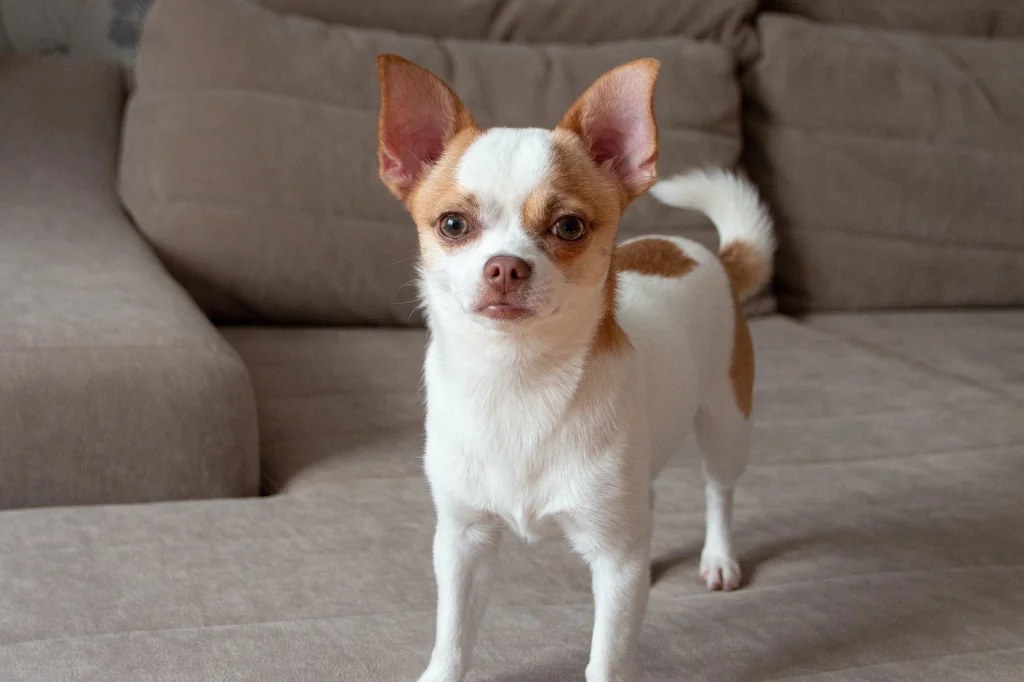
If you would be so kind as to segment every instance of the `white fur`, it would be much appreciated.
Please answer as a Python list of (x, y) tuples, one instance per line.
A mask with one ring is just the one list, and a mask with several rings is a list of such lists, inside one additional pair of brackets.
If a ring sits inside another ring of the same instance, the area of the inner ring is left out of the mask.
[(456, 172), (456, 178), (460, 185), (474, 194), (491, 208), (511, 208), (520, 206), (547, 174), (552, 160), (554, 148), (554, 138), (551, 131), (544, 129), (491, 128), (478, 137), (463, 154)]
[[(486, 602), (490, 568), (505, 527), (531, 541), (553, 528), (562, 530), (593, 570), (595, 617), (587, 682), (627, 682), (635, 679), (637, 641), (646, 609), (650, 577), (651, 479), (680, 447), (694, 423), (706, 463), (708, 524), (700, 571), (710, 589), (735, 589), (741, 579), (730, 537), (732, 489), (746, 463), (750, 425), (737, 406), (729, 376), (734, 319), (728, 279), (717, 258), (692, 240), (672, 239), (699, 265), (684, 277), (672, 279), (628, 273), (620, 274), (617, 317), (633, 347), (593, 354), (591, 348), (602, 311), (603, 289), (570, 284), (519, 225), (522, 202), (546, 171), (550, 140), (539, 131), (498, 130), (487, 133), (467, 150), (457, 177), (483, 207), (486, 235), (454, 254), (434, 253), (424, 262), (422, 287), (432, 334), (425, 365), (427, 399), (425, 468), (438, 515), (433, 557), (438, 589), (437, 633), (433, 657), (420, 682), (459, 682), (464, 678)], [(533, 263), (541, 313), (527, 321), (504, 326), (489, 323), (471, 311), (485, 261), (500, 252), (525, 258)], [(720, 187), (727, 177), (688, 187), (690, 197), (723, 221), (723, 236), (765, 243), (764, 223), (746, 208), (729, 213)]]

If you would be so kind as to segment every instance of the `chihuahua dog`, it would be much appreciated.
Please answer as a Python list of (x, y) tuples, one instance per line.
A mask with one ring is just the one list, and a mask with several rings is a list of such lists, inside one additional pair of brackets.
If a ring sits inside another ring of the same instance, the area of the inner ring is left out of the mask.
[(730, 537), (733, 489), (748, 460), (754, 365), (751, 341), (740, 303), (769, 280), (774, 242), (769, 218), (751, 185), (726, 172), (696, 172), (659, 183), (652, 191), (662, 202), (707, 213), (721, 234), (718, 255), (690, 240), (652, 235), (616, 245), (617, 224), (627, 205), (654, 185), (658, 146), (652, 99), (659, 62), (645, 58), (610, 70), (585, 91), (554, 129), (479, 128), (454, 92), (433, 74), (399, 57), (383, 54), (377, 62), (383, 100), (378, 123), (379, 175), (388, 188), (406, 206), (417, 227), (421, 253), (420, 284), (431, 336), (425, 363), (426, 400), (425, 469), (438, 517), (432, 550), (438, 597), (435, 649), (420, 682), (463, 681), (487, 599), (489, 571), (505, 527), (531, 541), (551, 525), (561, 530), (592, 570), (595, 611), (587, 682), (629, 682), (637, 675), (637, 646), (650, 588), (651, 481), (694, 425), (705, 464), (707, 525), (699, 575), (710, 590), (731, 590), (740, 586), (740, 571)]

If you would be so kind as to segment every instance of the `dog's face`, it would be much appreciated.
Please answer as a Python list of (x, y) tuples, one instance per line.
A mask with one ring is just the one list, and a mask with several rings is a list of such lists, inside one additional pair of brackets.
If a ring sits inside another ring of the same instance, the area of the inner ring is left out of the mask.
[(554, 130), (497, 128), (481, 131), (453, 92), (432, 74), (396, 56), (379, 57), (382, 103), (378, 129), (380, 176), (392, 193), (404, 201), (419, 230), (423, 284), (432, 304), (490, 327), (511, 328), (533, 321), (549, 320), (598, 296), (608, 287), (609, 269), (619, 217), (631, 200), (648, 189), (655, 177), (657, 134), (652, 111), (656, 61), (635, 61), (605, 74), (577, 101)]

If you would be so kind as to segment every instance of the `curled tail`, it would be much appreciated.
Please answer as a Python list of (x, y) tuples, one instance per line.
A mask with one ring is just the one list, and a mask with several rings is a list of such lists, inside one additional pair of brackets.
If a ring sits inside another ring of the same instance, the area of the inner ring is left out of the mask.
[(655, 184), (649, 191), (661, 202), (674, 207), (696, 210), (706, 214), (715, 225), (720, 235), (719, 257), (727, 273), (733, 292), (740, 301), (745, 300), (757, 293), (771, 278), (775, 239), (770, 216), (751, 183), (732, 173), (719, 170), (698, 170), (671, 177)]

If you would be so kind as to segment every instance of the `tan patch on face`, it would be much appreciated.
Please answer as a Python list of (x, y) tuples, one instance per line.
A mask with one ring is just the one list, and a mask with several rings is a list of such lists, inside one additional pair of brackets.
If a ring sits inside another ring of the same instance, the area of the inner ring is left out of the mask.
[[(521, 217), (523, 226), (554, 264), (560, 268), (566, 280), (577, 287), (603, 287), (603, 306), (595, 337), (593, 352), (605, 352), (619, 350), (629, 346), (628, 338), (615, 319), (615, 278), (611, 263), (619, 219), (630, 200), (622, 185), (606, 171), (593, 163), (582, 140), (575, 133), (557, 128), (553, 133), (554, 143), (552, 163), (547, 175), (529, 195), (522, 206)], [(576, 241), (561, 240), (551, 230), (559, 218), (570, 215), (584, 220), (586, 234)]]
[[(470, 127), (459, 132), (449, 143), (440, 159), (426, 172), (407, 197), (406, 206), (418, 229), (422, 255), (425, 259), (429, 259), (429, 246), (436, 243), (446, 250), (453, 250), (469, 244), (479, 236), (482, 228), (477, 217), (477, 206), (473, 196), (460, 187), (456, 179), (457, 169), (464, 153), (482, 133), (477, 127)], [(438, 231), (438, 221), (445, 213), (459, 213), (471, 222), (471, 231), (466, 237), (454, 241), (443, 238)]]
[[(604, 280), (615, 240), (617, 225), (626, 201), (621, 185), (592, 162), (582, 141), (575, 134), (562, 130), (555, 130), (552, 163), (547, 175), (529, 195), (523, 205), (521, 213), (522, 223), (526, 231), (533, 235), (547, 254), (562, 270), (567, 280), (577, 284), (596, 286)], [(559, 218), (570, 215), (581, 218), (586, 226), (586, 234), (575, 242), (563, 240), (552, 234), (552, 227)]]
[(739, 298), (734, 293), (732, 300), (735, 321), (733, 349), (729, 372), (737, 405), (745, 417), (749, 418), (752, 410), (752, 397), (755, 369), (754, 353), (752, 341), (745, 315)]
[[(555, 130), (552, 166), (546, 178), (523, 203), (522, 218), (525, 229), (534, 235), (551, 260), (561, 268), (566, 280), (578, 286), (603, 286), (602, 316), (597, 327), (593, 351), (597, 353), (621, 350), (629, 346), (628, 338), (615, 319), (615, 276), (611, 263), (619, 219), (629, 199), (620, 183), (593, 163), (582, 141), (577, 135), (565, 130)], [(584, 220), (587, 232), (580, 240), (565, 241), (552, 234), (552, 227), (559, 218), (572, 214)]]
[(698, 264), (683, 252), (675, 243), (663, 238), (651, 237), (632, 241), (614, 248), (613, 267), (617, 272), (636, 272), (640, 274), (670, 278), (683, 277)]
[(732, 290), (740, 301), (745, 300), (759, 291), (768, 281), (771, 275), (770, 263), (766, 262), (750, 244), (738, 241), (727, 244), (719, 253), (719, 257), (728, 276)]

